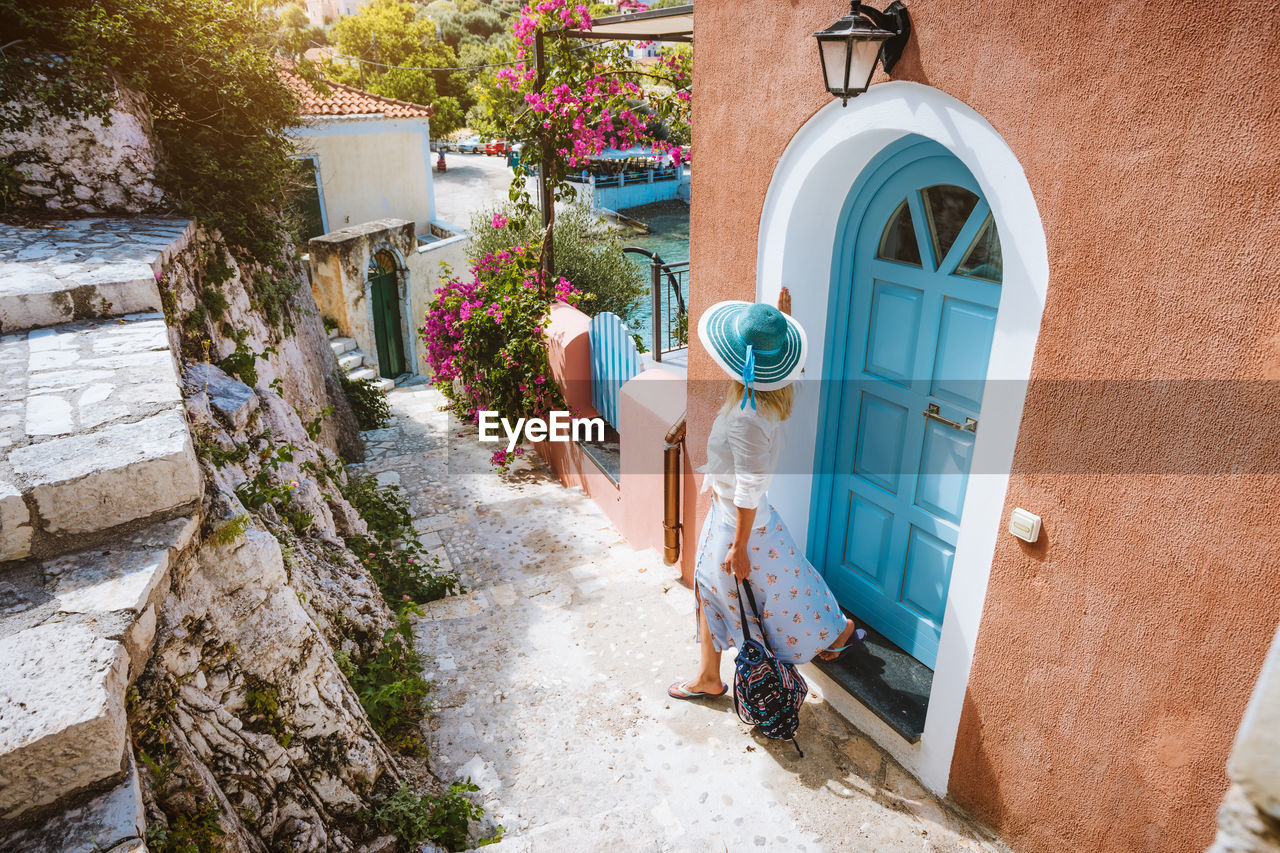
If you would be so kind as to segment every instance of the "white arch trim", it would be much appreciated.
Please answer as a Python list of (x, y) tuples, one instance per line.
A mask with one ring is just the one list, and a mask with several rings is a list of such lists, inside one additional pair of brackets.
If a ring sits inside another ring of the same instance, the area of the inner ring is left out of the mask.
[[(1028, 181), (1012, 150), (989, 123), (967, 105), (935, 89), (911, 82), (890, 82), (872, 87), (843, 108), (834, 100), (803, 124), (780, 158), (767, 193), (758, 234), (757, 300), (774, 302), (783, 283), (793, 291), (793, 312), (808, 331), (811, 356), (805, 379), (825, 378), (822, 374), (836, 228), (849, 191), (871, 158), (893, 141), (912, 132), (939, 142), (959, 158), (975, 177), (990, 205), (1003, 244), (1004, 278), (974, 456), (946, 606), (925, 728), (919, 743), (910, 744), (813, 667), (808, 671), (828, 701), (889, 751), (933, 791), (945, 795), (990, 570), (1009, 479), (1010, 468), (1050, 275), (1044, 230)], [(818, 388), (810, 381), (799, 396), (778, 470), (785, 472), (811, 471), (818, 427)], [(810, 475), (779, 474), (769, 495), (802, 547), (807, 547), (812, 480)]]

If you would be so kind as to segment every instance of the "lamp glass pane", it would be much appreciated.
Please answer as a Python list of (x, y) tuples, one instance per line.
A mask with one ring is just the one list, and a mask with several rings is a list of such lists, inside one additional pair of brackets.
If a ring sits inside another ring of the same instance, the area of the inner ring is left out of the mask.
[(853, 55), (849, 73), (850, 88), (859, 92), (865, 91), (868, 86), (877, 61), (881, 45), (881, 40), (854, 40), (853, 45)]
[(848, 41), (844, 39), (836, 40), (819, 40), (819, 44), (827, 87), (829, 91), (838, 92), (843, 91), (847, 84), (845, 76), (846, 58), (848, 51)]

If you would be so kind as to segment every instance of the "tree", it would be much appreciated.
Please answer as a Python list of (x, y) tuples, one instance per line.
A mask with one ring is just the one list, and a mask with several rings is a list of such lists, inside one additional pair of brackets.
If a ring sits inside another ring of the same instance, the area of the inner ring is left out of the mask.
[(356, 15), (341, 18), (332, 31), (339, 55), (350, 59), (326, 62), (323, 69), (330, 79), (358, 87), (379, 95), (434, 107), (433, 132), (443, 136), (460, 126), (465, 113), (461, 100), (466, 94), (465, 82), (454, 79), (457, 57), (452, 47), (436, 39), (435, 24), (428, 18), (418, 18), (418, 7), (406, 0), (373, 0)]
[(273, 51), (277, 19), (247, 0), (0, 0), (0, 29), (7, 47), (0, 55), (0, 131), (22, 129), (44, 110), (68, 117), (109, 114), (115, 83), (111, 71), (147, 98), (162, 154), (158, 178), (172, 205), (220, 230), (228, 241), (265, 261), (281, 249), (280, 215), (295, 186), (288, 129), (300, 123), (296, 99), (280, 79)]
[(305, 8), (299, 3), (294, 2), (282, 7), (279, 16), (279, 27), (276, 34), (276, 47), (283, 54), (297, 60), (310, 48), (316, 44), (328, 44), (328, 39), (323, 27), (311, 27)]

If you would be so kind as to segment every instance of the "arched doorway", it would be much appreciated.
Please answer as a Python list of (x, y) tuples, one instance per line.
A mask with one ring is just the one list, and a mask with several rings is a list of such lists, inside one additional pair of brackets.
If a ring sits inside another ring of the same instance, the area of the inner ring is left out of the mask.
[(825, 546), (811, 526), (828, 441), (837, 438), (833, 425), (821, 418), (819, 389), (828, 384), (826, 370), (846, 343), (830, 335), (831, 315), (842, 313), (836, 297), (851, 290), (851, 275), (833, 267), (833, 256), (855, 213), (848, 199), (868, 170), (882, 163), (887, 150), (911, 134), (935, 142), (960, 160), (981, 189), (1001, 241), (1003, 276), (978, 427), (951, 569), (923, 731), (918, 741), (906, 740), (864, 704), (814, 669), (809, 671), (828, 700), (933, 790), (945, 793), (997, 539), (1049, 278), (1048, 255), (1043, 226), (1031, 187), (1014, 151), (990, 123), (968, 106), (943, 92), (918, 83), (895, 81), (875, 85), (844, 107), (836, 100), (816, 112), (794, 135), (774, 170), (760, 217), (756, 300), (773, 302), (784, 284), (792, 290), (794, 316), (807, 328), (812, 356), (798, 396), (769, 497), (814, 563)]
[(935, 666), (1001, 292), (1002, 262), (998, 232), (977, 181), (959, 159), (937, 143), (911, 134), (886, 147), (864, 170), (849, 195), (845, 229), (836, 237), (830, 339), (842, 343), (829, 351), (820, 416), (832, 438), (826, 442), (813, 497), (814, 559), (844, 607), (930, 668)]
[(382, 378), (394, 379), (405, 372), (404, 342), (402, 336), (403, 324), (400, 306), (400, 270), (396, 258), (389, 250), (383, 249), (376, 252), (370, 261), (368, 270), (371, 309), (379, 374)]

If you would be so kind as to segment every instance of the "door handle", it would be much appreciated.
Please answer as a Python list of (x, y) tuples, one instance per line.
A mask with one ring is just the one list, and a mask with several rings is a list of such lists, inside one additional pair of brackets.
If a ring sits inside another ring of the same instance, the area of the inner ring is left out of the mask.
[(978, 424), (977, 420), (971, 417), (966, 417), (963, 424), (945, 417), (941, 415), (939, 406), (936, 404), (929, 404), (927, 409), (923, 414), (925, 418), (934, 420), (954, 429), (968, 431), (976, 434)]

